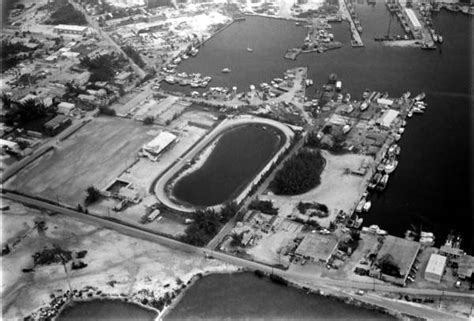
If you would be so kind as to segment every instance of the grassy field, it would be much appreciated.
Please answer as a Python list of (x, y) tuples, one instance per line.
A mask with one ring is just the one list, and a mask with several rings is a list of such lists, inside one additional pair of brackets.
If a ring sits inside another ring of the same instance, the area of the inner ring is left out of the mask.
[(69, 204), (74, 206), (83, 201), (85, 196), (84, 190), (91, 185), (102, 188), (109, 184), (124, 170), (134, 162), (138, 151), (145, 142), (150, 140), (154, 137), (147, 134), (150, 128), (132, 120), (104, 117), (95, 119), (59, 145), (52, 151), (46, 154), (22, 170), (6, 184), (7, 188)]

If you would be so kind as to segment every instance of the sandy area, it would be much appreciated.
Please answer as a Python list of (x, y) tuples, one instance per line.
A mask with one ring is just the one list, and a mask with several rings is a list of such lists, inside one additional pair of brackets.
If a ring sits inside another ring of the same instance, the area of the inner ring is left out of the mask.
[[(203, 257), (170, 249), (157, 244), (132, 238), (109, 230), (88, 225), (58, 216), (51, 217), (34, 210), (15, 205), (12, 210), (2, 214), (2, 230), (9, 229), (10, 236), (23, 230), (25, 225), (32, 226), (35, 218), (45, 220), (48, 228), (44, 234), (40, 234), (36, 230), (23, 240), (18, 248), (10, 254), (0, 258), (3, 272), (2, 293), (2, 302), (3, 318), (22, 318), (48, 302), (51, 292), (57, 295), (68, 289), (63, 266), (57, 265), (39, 267), (32, 273), (22, 273), (21, 269), (32, 265), (31, 255), (49, 245), (60, 244), (63, 249), (89, 251), (83, 261), (89, 265), (85, 269), (71, 271), (71, 283), (73, 288), (80, 289), (87, 285), (94, 286), (108, 294), (125, 294), (130, 295), (142, 289), (149, 289), (159, 296), (176, 287), (178, 277), (185, 283), (195, 274), (210, 271), (235, 271), (236, 267), (214, 260), (207, 260)], [(111, 281), (117, 282), (113, 287), (107, 283)]]
[(292, 196), (284, 196), (272, 195), (271, 193), (261, 196), (261, 199), (269, 199), (273, 201), (276, 207), (280, 208), (279, 215), (285, 217), (297, 211), (296, 206), (300, 201), (309, 202), (318, 202), (327, 205), (329, 210), (330, 215), (326, 218), (319, 219), (320, 225), (327, 226), (334, 219), (338, 211), (342, 210), (347, 213), (351, 213), (364, 192), (366, 188), (366, 183), (369, 178), (367, 173), (364, 177), (345, 173), (346, 169), (357, 169), (364, 159), (371, 160), (372, 158), (367, 156), (352, 154), (334, 155), (324, 150), (321, 152), (326, 161), (326, 165), (321, 175), (321, 184), (317, 187), (304, 194)]
[(153, 138), (146, 133), (150, 128), (134, 121), (107, 117), (98, 117), (61, 143), (51, 152), (46, 154), (22, 170), (5, 185), (8, 188), (73, 205), (80, 203), (84, 200), (85, 190), (88, 186), (93, 185), (100, 189), (104, 188), (109, 184), (124, 170), (133, 164), (142, 145)]

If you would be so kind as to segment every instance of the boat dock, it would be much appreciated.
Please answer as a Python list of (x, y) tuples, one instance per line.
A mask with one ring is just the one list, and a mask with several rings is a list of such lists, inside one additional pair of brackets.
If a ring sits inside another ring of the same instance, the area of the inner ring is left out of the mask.
[(339, 0), (339, 8), (341, 12), (342, 18), (346, 20), (350, 23), (350, 27), (352, 38), (351, 43), (352, 47), (363, 47), (364, 45), (360, 35), (361, 28), (359, 22), (359, 30), (349, 10), (345, 1), (346, 0)]

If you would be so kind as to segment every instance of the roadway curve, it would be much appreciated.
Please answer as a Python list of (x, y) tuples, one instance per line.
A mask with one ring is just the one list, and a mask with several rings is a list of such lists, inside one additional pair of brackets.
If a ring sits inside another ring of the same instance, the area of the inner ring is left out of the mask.
[[(344, 279), (333, 279), (311, 275), (305, 275), (292, 271), (286, 271), (271, 267), (267, 265), (233, 256), (229, 254), (195, 246), (180, 242), (176, 240), (156, 234), (151, 231), (124, 223), (119, 221), (115, 222), (98, 216), (83, 213), (29, 197), (8, 192), (4, 190), (2, 197), (64, 215), (86, 223), (114, 230), (120, 233), (173, 248), (178, 250), (205, 256), (211, 256), (222, 261), (251, 270), (258, 270), (278, 275), (301, 286), (306, 286), (313, 290), (323, 289), (342, 290), (347, 295), (352, 295), (352, 291), (359, 289), (374, 290), (374, 282), (361, 282)], [(416, 306), (406, 302), (388, 299), (379, 296), (375, 293), (361, 297), (357, 296), (357, 299), (395, 311), (429, 319), (454, 320), (463, 320), (451, 314), (422, 305)], [(381, 284), (376, 284), (376, 291), (416, 295), (422, 295), (457, 298), (455, 297), (474, 299), (474, 293), (438, 290), (434, 289), (403, 288), (396, 286)]]
[[(295, 136), (290, 128), (279, 122), (268, 119), (249, 116), (241, 116), (237, 118), (226, 119), (202, 140), (191, 149), (187, 154), (183, 156), (159, 178), (155, 186), (155, 194), (159, 201), (169, 208), (177, 211), (190, 213), (196, 210), (194, 207), (178, 203), (171, 198), (166, 191), (166, 187), (170, 181), (172, 179), (178, 174), (187, 163), (190, 160), (194, 159), (209, 143), (229, 129), (239, 125), (254, 124), (261, 124), (274, 127), (282, 131), (286, 137), (286, 142), (261, 171), (246, 187), (236, 199), (237, 202), (241, 201), (249, 191), (252, 184), (261, 177), (262, 174), (268, 170), (268, 165), (275, 161), (291, 144), (291, 137)], [(221, 205), (218, 205), (212, 208), (218, 209)]]

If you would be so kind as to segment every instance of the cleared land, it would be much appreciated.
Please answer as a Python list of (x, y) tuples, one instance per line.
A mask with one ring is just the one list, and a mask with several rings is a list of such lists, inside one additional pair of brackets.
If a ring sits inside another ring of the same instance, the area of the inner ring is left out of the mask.
[(2, 214), (2, 230), (9, 229), (8, 236), (2, 242), (23, 234), (25, 230), (34, 225), (34, 220), (45, 220), (47, 230), (42, 234), (36, 230), (23, 240), (14, 252), (0, 258), (2, 266), (3, 278), (1, 294), (3, 319), (21, 319), (47, 302), (51, 293), (61, 295), (68, 287), (63, 267), (59, 264), (38, 267), (32, 273), (23, 273), (20, 269), (30, 267), (33, 261), (31, 255), (42, 250), (44, 246), (50, 247), (54, 244), (60, 244), (64, 250), (88, 250), (84, 262), (89, 265), (84, 269), (71, 271), (71, 284), (74, 289), (81, 289), (86, 286), (93, 286), (105, 293), (118, 295), (122, 293), (129, 295), (136, 293), (142, 289), (152, 290), (157, 297), (180, 286), (176, 283), (179, 277), (186, 284), (194, 274), (209, 271), (233, 271), (237, 268), (216, 260), (206, 260), (203, 256), (178, 251), (153, 243), (128, 237), (113, 231), (85, 224), (59, 216), (52, 217), (19, 205), (11, 205), (11, 210)]
[(265, 195), (260, 198), (274, 201), (275, 206), (280, 208), (280, 216), (284, 217), (293, 213), (293, 211), (297, 211), (296, 206), (300, 201), (309, 202), (318, 202), (324, 204), (328, 207), (330, 215), (326, 218), (318, 220), (322, 226), (329, 226), (329, 222), (333, 220), (337, 214), (336, 210), (342, 210), (347, 213), (351, 213), (365, 190), (369, 173), (364, 176), (359, 176), (347, 173), (347, 169), (357, 170), (364, 159), (369, 161), (373, 159), (367, 156), (352, 154), (338, 155), (334, 155), (322, 149), (321, 154), (326, 160), (326, 165), (321, 175), (321, 182), (319, 186), (302, 195), (289, 196)]
[(151, 129), (135, 121), (115, 118), (100, 117), (93, 120), (60, 144), (52, 151), (46, 154), (22, 170), (6, 184), (7, 188), (50, 199), (73, 205), (80, 203), (84, 200), (85, 195), (84, 191), (90, 184), (102, 189), (110, 183), (135, 161), (138, 151), (145, 142), (149, 141), (152, 137), (146, 133)]

